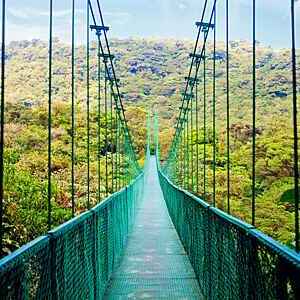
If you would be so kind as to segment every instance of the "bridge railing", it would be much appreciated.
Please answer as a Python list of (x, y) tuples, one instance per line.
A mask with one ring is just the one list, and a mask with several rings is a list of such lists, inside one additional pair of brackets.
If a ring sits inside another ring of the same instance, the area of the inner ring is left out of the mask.
[(121, 256), (127, 241), (127, 237), (132, 228), (138, 203), (143, 189), (144, 181), (144, 173), (141, 173), (130, 185), (108, 198), (91, 210), (71, 220), (45, 235), (24, 246), (15, 252), (0, 261), (0, 299), (101, 299), (104, 295), (107, 284)]
[(300, 256), (294, 251), (284, 246), (257, 230), (252, 226), (209, 205), (200, 199), (186, 191), (174, 185), (162, 172), (158, 163), (160, 181), (170, 215), (195, 271), (200, 287), (205, 299), (300, 299)]

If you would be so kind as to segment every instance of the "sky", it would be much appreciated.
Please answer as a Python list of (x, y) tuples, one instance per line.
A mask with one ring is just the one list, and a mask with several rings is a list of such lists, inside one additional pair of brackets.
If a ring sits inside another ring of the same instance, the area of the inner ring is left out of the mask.
[[(157, 37), (181, 39), (186, 38), (196, 38), (196, 26), (193, 24), (201, 18), (204, 0), (99, 0), (104, 14), (105, 23), (111, 27), (110, 37), (124, 38), (131, 37)], [(7, 41), (38, 38), (46, 40), (48, 36), (48, 20), (49, 0), (8, 0), (7, 5)], [(268, 46), (277, 47), (290, 47), (290, 0), (257, 0), (257, 40)], [(251, 39), (251, 28), (252, 0), (230, 0), (230, 40)], [(54, 0), (54, 35), (67, 42), (71, 40), (71, 0)], [(76, 40), (78, 44), (84, 43), (85, 39), (86, 5), (86, 0), (76, 0)], [(217, 40), (225, 40), (225, 13), (224, 0), (218, 0), (217, 21)], [(296, 1), (296, 28), (300, 33), (300, 1)], [(207, 12), (211, 11), (213, 0), (209, 0)], [(96, 11), (96, 0), (91, 0), (94, 6)], [(206, 21), (209, 21), (209, 13), (206, 13)]]

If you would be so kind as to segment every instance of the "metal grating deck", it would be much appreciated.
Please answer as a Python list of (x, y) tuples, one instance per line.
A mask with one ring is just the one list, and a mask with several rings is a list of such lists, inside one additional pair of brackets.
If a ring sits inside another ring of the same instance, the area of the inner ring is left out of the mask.
[(148, 173), (146, 179), (144, 199), (138, 212), (134, 230), (130, 236), (128, 244), (123, 258), (119, 267), (113, 275), (106, 292), (105, 299), (202, 299), (201, 295), (195, 275), (189, 260), (182, 246), (168, 213), (167, 209), (159, 183), (155, 157), (151, 157)]

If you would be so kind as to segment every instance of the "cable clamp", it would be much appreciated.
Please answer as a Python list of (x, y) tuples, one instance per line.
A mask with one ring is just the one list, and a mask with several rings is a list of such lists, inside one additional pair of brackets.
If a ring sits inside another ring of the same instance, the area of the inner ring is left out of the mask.
[(105, 63), (106, 62), (110, 59), (112, 60), (116, 57), (114, 55), (106, 53), (103, 54), (101, 53), (98, 54), (99, 57), (104, 59)]
[(184, 98), (184, 100), (190, 100), (194, 98), (194, 94), (184, 93), (182, 95)]
[(195, 58), (197, 63), (201, 62), (200, 61), (205, 59), (207, 57), (203, 54), (191, 53), (189, 54), (189, 58)]
[(101, 31), (106, 32), (109, 30), (109, 27), (107, 26), (91, 25), (90, 24), (90, 29), (93, 30), (97, 31), (96, 32), (96, 35), (100, 37), (102, 33), (103, 32)]
[(197, 27), (200, 27), (202, 32), (207, 32), (211, 29), (214, 29), (215, 27), (215, 25), (210, 23), (204, 22), (197, 22), (195, 23)]
[(193, 85), (196, 83), (202, 82), (201, 81), (201, 79), (192, 77), (185, 77), (185, 79), (191, 87)]

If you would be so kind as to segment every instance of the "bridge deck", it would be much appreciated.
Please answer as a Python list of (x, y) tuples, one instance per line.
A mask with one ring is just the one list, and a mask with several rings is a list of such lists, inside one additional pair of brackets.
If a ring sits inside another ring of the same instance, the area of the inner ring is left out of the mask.
[(138, 212), (134, 230), (129, 238), (128, 245), (123, 259), (120, 266), (114, 274), (109, 284), (106, 294), (106, 299), (200, 299), (200, 290), (194, 272), (187, 256), (182, 246), (168, 213), (160, 186), (156, 166), (155, 157), (151, 157), (149, 169), (146, 179), (145, 192), (144, 199)]

